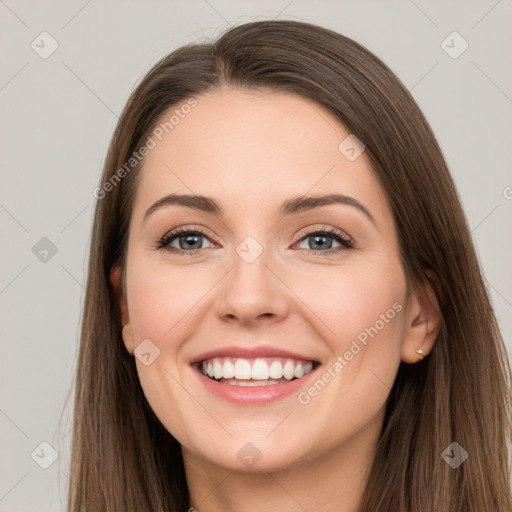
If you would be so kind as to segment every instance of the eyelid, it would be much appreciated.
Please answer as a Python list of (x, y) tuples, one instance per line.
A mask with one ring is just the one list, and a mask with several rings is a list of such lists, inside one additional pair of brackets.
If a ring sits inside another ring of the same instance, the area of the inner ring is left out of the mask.
[(310, 226), (301, 229), (298, 234), (298, 241), (305, 237), (314, 234), (318, 232), (325, 232), (337, 234), (344, 237), (348, 241), (353, 241), (353, 238), (349, 234), (342, 230), (329, 225), (317, 224), (312, 227)]
[[(291, 247), (295, 246), (306, 238), (315, 234), (320, 234), (332, 238), (339, 238), (338, 242), (342, 245), (336, 248), (324, 251), (309, 249), (304, 250), (314, 253), (334, 254), (341, 250), (355, 248), (355, 243), (353, 238), (345, 232), (337, 228), (331, 226), (318, 224), (314, 227), (308, 226), (300, 230), (295, 241)], [(198, 227), (186, 226), (182, 226), (170, 230), (159, 239), (155, 245), (155, 249), (167, 249), (171, 252), (184, 254), (187, 253), (197, 253), (208, 248), (196, 249), (181, 249), (170, 246), (171, 240), (176, 238), (183, 233), (191, 233), (198, 234), (206, 238), (213, 243), (218, 243), (213, 236), (209, 235), (202, 226)]]
[(171, 240), (177, 238), (183, 233), (197, 233), (206, 238), (213, 243), (218, 243), (213, 236), (209, 235), (203, 227), (181, 226), (167, 231), (164, 235), (160, 237), (154, 245), (155, 249), (167, 249), (171, 252), (180, 253), (178, 252), (187, 253), (203, 250), (204, 249), (190, 249), (190, 250), (174, 248), (169, 245)]

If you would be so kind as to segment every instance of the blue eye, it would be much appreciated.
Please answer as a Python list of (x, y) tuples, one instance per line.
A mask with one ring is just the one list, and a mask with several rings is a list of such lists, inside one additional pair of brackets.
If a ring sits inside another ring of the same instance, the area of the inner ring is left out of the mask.
[[(184, 228), (176, 230), (165, 235), (157, 244), (157, 249), (165, 248), (174, 252), (179, 252), (183, 251), (192, 252), (196, 252), (202, 249), (202, 239), (207, 238), (205, 234), (199, 230), (192, 230)], [(178, 243), (178, 248), (172, 245), (175, 241)]]
[[(165, 249), (176, 254), (187, 255), (195, 255), (206, 247), (202, 247), (204, 239), (211, 240), (200, 229), (194, 229), (181, 228), (168, 233), (159, 240), (156, 245), (156, 249)], [(298, 247), (302, 250), (310, 251), (317, 254), (321, 253), (331, 254), (355, 247), (352, 240), (348, 238), (341, 232), (335, 229), (328, 230), (318, 230), (307, 234), (300, 239), (298, 243), (309, 240), (309, 247)], [(333, 247), (333, 240), (340, 245), (337, 247)]]
[[(354, 246), (350, 239), (346, 238), (342, 233), (334, 229), (329, 230), (319, 230), (308, 234), (301, 239), (300, 242), (309, 240), (309, 246), (304, 249), (316, 252), (327, 252), (331, 253), (340, 251), (341, 250), (353, 248)], [(333, 238), (340, 246), (333, 248)]]

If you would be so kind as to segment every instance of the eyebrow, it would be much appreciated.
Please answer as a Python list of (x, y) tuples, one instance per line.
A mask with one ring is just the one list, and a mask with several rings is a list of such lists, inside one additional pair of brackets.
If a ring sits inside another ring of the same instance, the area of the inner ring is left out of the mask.
[[(285, 201), (280, 205), (279, 212), (282, 216), (289, 215), (309, 210), (319, 207), (336, 204), (340, 204), (354, 207), (360, 211), (376, 226), (375, 219), (364, 205), (354, 198), (349, 196), (338, 194), (329, 194), (327, 195), (305, 196), (298, 196)], [(172, 193), (161, 198), (148, 208), (144, 216), (144, 221), (155, 211), (165, 206), (174, 205), (185, 207), (219, 216), (223, 214), (222, 208), (218, 202), (212, 198), (203, 195), (177, 194)]]

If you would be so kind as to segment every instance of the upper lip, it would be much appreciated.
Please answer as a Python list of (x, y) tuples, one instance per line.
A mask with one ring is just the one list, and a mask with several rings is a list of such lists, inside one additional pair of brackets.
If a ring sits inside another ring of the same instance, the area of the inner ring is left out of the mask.
[(217, 357), (226, 357), (247, 358), (279, 357), (317, 362), (317, 360), (309, 356), (290, 351), (277, 348), (273, 346), (265, 345), (253, 347), (246, 347), (234, 346), (215, 349), (201, 354), (191, 359), (189, 364), (194, 364), (199, 362)]

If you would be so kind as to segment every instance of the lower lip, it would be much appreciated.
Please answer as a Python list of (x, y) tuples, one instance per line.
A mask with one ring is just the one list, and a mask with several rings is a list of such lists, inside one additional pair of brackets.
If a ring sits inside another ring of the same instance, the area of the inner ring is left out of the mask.
[(317, 368), (315, 368), (309, 373), (303, 377), (289, 382), (269, 385), (265, 386), (237, 386), (228, 384), (220, 383), (203, 375), (199, 368), (194, 367), (195, 371), (198, 375), (200, 380), (209, 392), (221, 398), (236, 404), (247, 405), (258, 405), (267, 404), (297, 393), (308, 383), (312, 375), (316, 373)]

